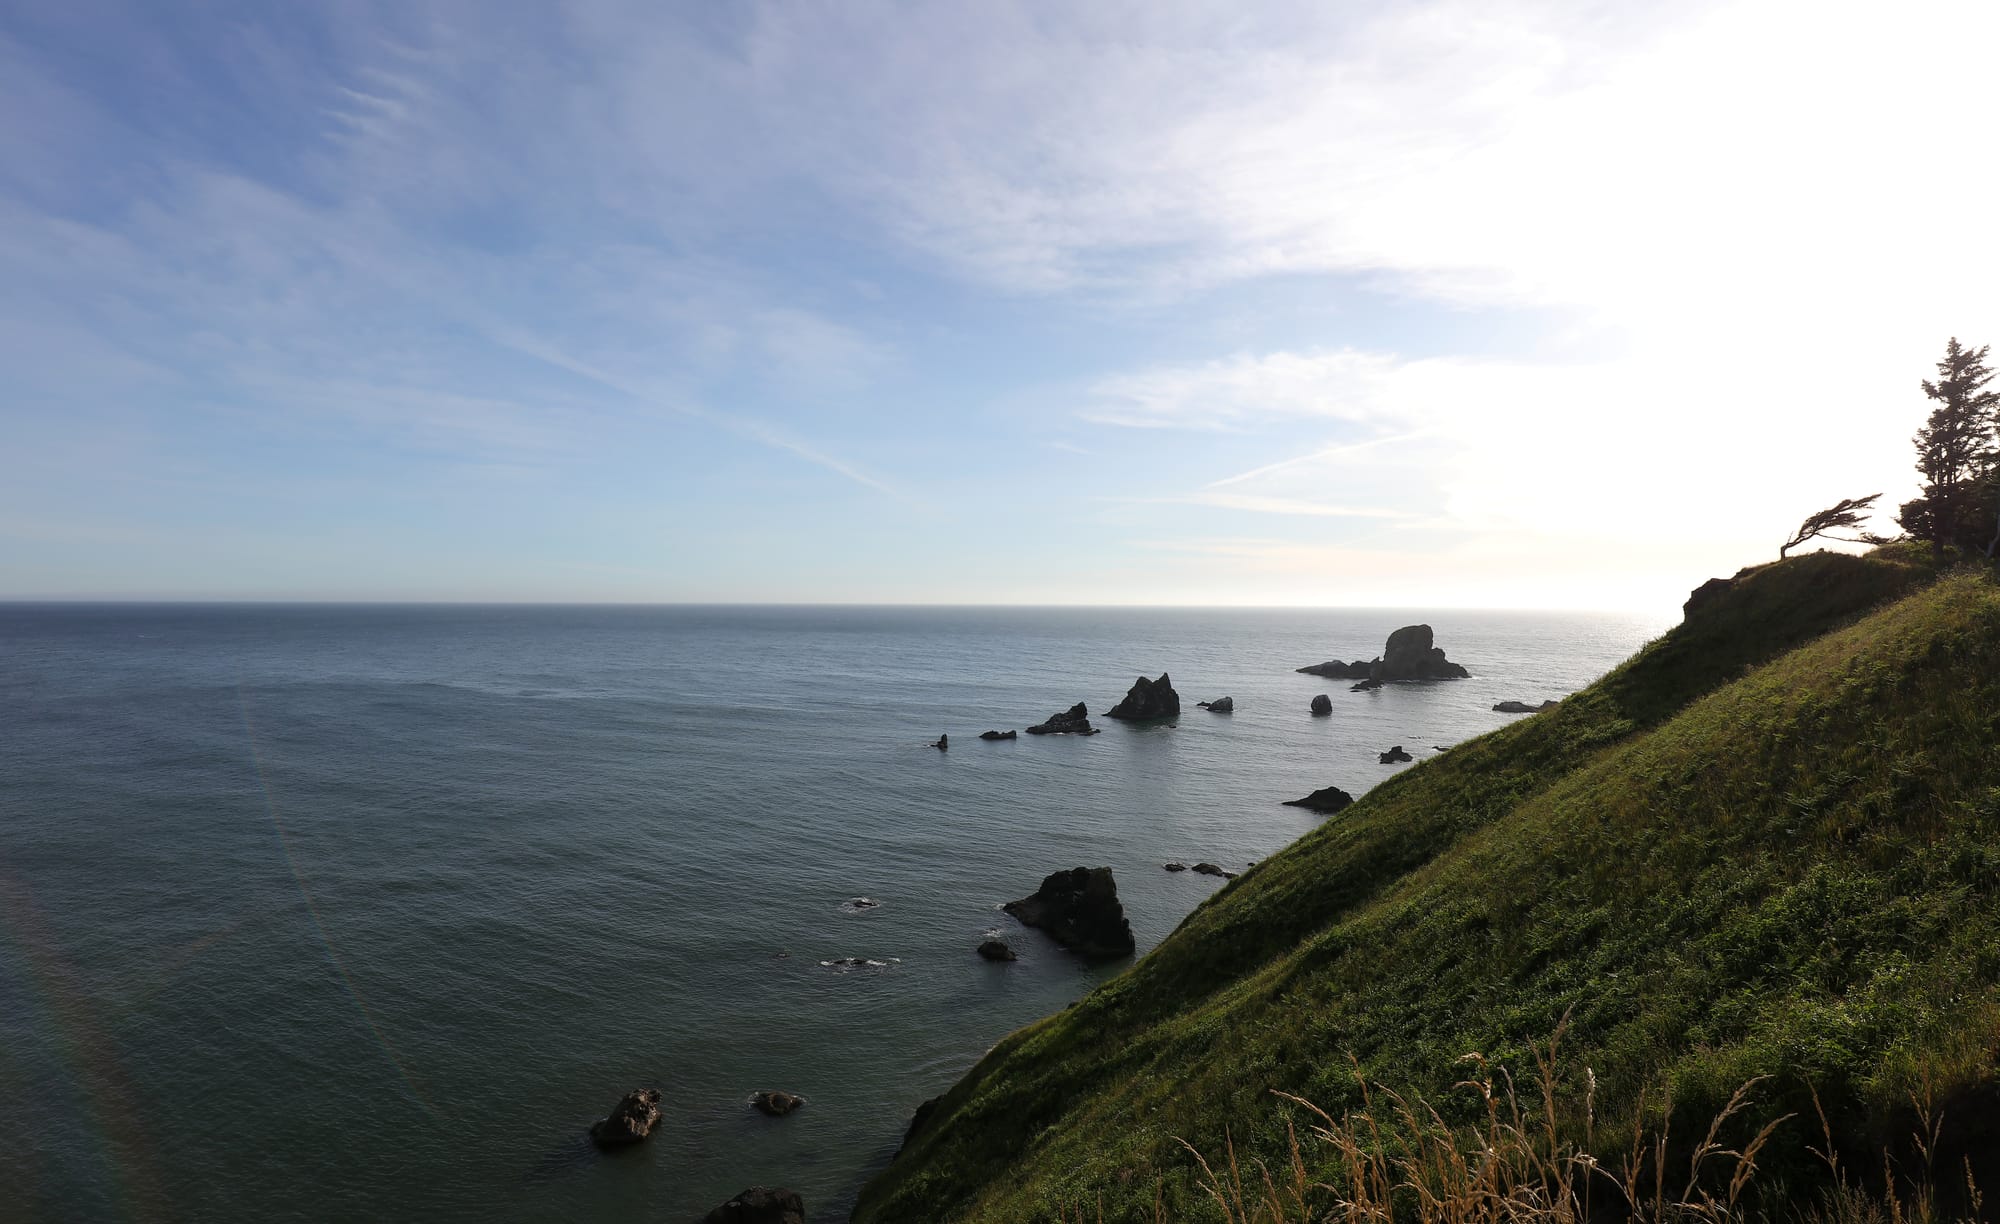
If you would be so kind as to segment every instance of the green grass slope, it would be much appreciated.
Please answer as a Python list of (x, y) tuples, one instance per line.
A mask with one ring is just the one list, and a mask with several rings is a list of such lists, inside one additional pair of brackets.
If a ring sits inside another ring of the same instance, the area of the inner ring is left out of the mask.
[[(1630, 1115), (1642, 1085), (1672, 1084), (1678, 1112), (1706, 1119), (1744, 1079), (1768, 1074), (1759, 1104), (1771, 1116), (1810, 1105), (1808, 1083), (1826, 1100), (1838, 1138), (1862, 1152), (1900, 1126), (1910, 1089), (1927, 1084), (1971, 1132), (1999, 1113), (1994, 1056), (2000, 1049), (2000, 590), (1989, 575), (1932, 579), (1913, 558), (1885, 551), (1865, 558), (1819, 554), (1740, 574), (1731, 591), (1557, 710), (1521, 721), (1409, 770), (1211, 898), (1155, 951), (1069, 1009), (1009, 1036), (944, 1097), (894, 1164), (866, 1187), (854, 1218), (865, 1223), (1048, 1220), (1083, 1203), (1107, 1220), (1152, 1219), (1156, 1193), (1173, 1219), (1214, 1219), (1180, 1143), (1284, 1163), (1286, 1109), (1273, 1090), (1299, 1094), (1335, 1112), (1359, 1101), (1350, 1056), (1369, 1079), (1417, 1090), (1451, 1110), (1457, 1057), (1474, 1049), (1521, 1072), (1567, 1014), (1566, 1060), (1595, 1072), (1600, 1116)], [(1779, 1183), (1810, 1175), (1797, 1124), (1766, 1159)]]

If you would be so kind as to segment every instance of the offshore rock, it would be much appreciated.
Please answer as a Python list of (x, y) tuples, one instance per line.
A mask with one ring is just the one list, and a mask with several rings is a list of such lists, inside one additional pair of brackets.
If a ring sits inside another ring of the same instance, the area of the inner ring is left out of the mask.
[(1225, 696), (1214, 700), (1197, 703), (1198, 707), (1208, 710), (1213, 713), (1232, 713), (1234, 708), (1233, 697)]
[(1091, 735), (1098, 732), (1089, 722), (1086, 704), (1079, 702), (1067, 711), (1054, 714), (1044, 723), (1031, 726), (1026, 729), (1030, 735), (1069, 734)]
[(1187, 864), (1177, 861), (1173, 861), (1163, 864), (1164, 870), (1171, 872), (1183, 872), (1189, 869)]
[(977, 949), (978, 955), (989, 961), (1010, 962), (1018, 959), (1017, 954), (1006, 942), (996, 939), (990, 939), (981, 943)]
[(1129, 690), (1124, 699), (1107, 712), (1106, 716), (1128, 721), (1144, 721), (1178, 716), (1181, 711), (1179, 694), (1171, 687), (1169, 675), (1164, 671), (1156, 681), (1140, 676)]
[(1191, 868), (1194, 873), (1230, 879), (1236, 878), (1236, 873), (1228, 871), (1215, 864), (1207, 862), (1199, 862)]
[(752, 1105), (760, 1112), (773, 1117), (782, 1117), (793, 1113), (805, 1103), (804, 1099), (794, 1094), (781, 1091), (759, 1091), (752, 1097)]
[(1349, 692), (1362, 692), (1371, 691), (1382, 688), (1384, 681), (1370, 678), (1359, 682), (1351, 686)]
[(1540, 712), (1554, 709), (1558, 707), (1560, 703), (1553, 700), (1546, 701), (1538, 706), (1533, 706), (1523, 702), (1512, 700), (1507, 700), (1494, 705), (1492, 709), (1496, 712), (1519, 714)]
[(1112, 959), (1132, 955), (1136, 943), (1118, 897), (1110, 867), (1077, 868), (1048, 875), (1034, 895), (1003, 905), (1003, 909), (1025, 925), (1040, 928), (1066, 948), (1087, 959)]
[(701, 1224), (805, 1224), (805, 1210), (802, 1198), (796, 1191), (780, 1188), (754, 1187), (740, 1192), (705, 1216)]
[(1329, 786), (1317, 790), (1302, 798), (1283, 802), (1288, 806), (1300, 806), (1319, 813), (1336, 813), (1343, 810), (1354, 802), (1353, 797), (1348, 793), (1335, 786)]
[(1397, 745), (1379, 755), (1379, 761), (1386, 764), (1391, 763), (1407, 762), (1414, 760), (1413, 756), (1404, 750), (1403, 746)]
[(1015, 740), (1017, 736), (1017, 731), (1011, 729), (1004, 732), (993, 730), (989, 730), (980, 734), (978, 738), (984, 741), (992, 741)]
[(948, 735), (942, 733), (939, 738), (931, 746), (941, 751), (948, 750)]
[(1387, 682), (1468, 678), (1469, 674), (1464, 667), (1448, 660), (1443, 650), (1435, 646), (1431, 627), (1425, 624), (1400, 627), (1389, 636), (1382, 655), (1369, 663), (1332, 661), (1295, 669), (1302, 673), (1321, 675), (1330, 678), (1359, 680), (1374, 686)]
[(591, 1137), (601, 1147), (608, 1148), (624, 1146), (644, 1140), (661, 1118), (660, 1103), (661, 1095), (657, 1089), (643, 1088), (628, 1093), (607, 1117), (593, 1124), (590, 1130)]
[(1325, 716), (1331, 714), (1332, 706), (1330, 697), (1324, 693), (1316, 696), (1312, 699), (1310, 706), (1311, 713), (1316, 716)]

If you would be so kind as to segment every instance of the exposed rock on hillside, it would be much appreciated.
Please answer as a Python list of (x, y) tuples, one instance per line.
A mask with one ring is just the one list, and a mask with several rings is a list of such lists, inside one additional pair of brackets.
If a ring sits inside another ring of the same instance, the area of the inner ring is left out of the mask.
[(1343, 810), (1354, 802), (1353, 796), (1334, 785), (1316, 790), (1303, 798), (1283, 802), (1288, 806), (1301, 806), (1320, 813), (1335, 813)]
[(661, 1095), (657, 1089), (641, 1088), (628, 1093), (607, 1117), (593, 1124), (590, 1130), (591, 1137), (600, 1147), (611, 1148), (636, 1143), (647, 1138), (661, 1117), (660, 1105)]
[(1067, 711), (1052, 715), (1044, 723), (1031, 726), (1026, 729), (1029, 735), (1068, 734), (1090, 735), (1098, 733), (1088, 720), (1087, 708), (1084, 703), (1079, 702)]
[(1180, 712), (1180, 697), (1171, 685), (1169, 675), (1164, 671), (1156, 681), (1140, 676), (1129, 690), (1124, 699), (1106, 713), (1107, 717), (1130, 721), (1143, 721), (1177, 716)]
[(1006, 904), (1003, 909), (1025, 925), (1042, 929), (1061, 945), (1088, 959), (1110, 959), (1132, 955), (1136, 944), (1117, 893), (1110, 867), (1077, 868), (1048, 875), (1034, 895)]

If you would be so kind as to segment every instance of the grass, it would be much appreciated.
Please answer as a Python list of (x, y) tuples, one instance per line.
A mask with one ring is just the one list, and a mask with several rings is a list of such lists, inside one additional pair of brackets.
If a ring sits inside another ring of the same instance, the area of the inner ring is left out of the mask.
[[(863, 1191), (857, 1221), (1039, 1221), (1099, 1201), (1107, 1221), (1229, 1219), (1190, 1152), (1235, 1154), (1244, 1168), (1288, 1169), (1295, 1136), (1335, 1118), (1367, 1118), (1386, 1135), (1478, 1125), (1481, 1109), (1437, 1069), (1476, 1049), (1498, 1079), (1535, 1069), (1535, 1043), (1562, 1023), (1592, 1085), (1558, 1082), (1551, 1100), (1588, 1100), (1594, 1126), (1695, 1138), (1697, 1118), (1749, 1125), (1729, 1104), (1747, 1082), (1767, 1116), (1826, 1114), (1823, 1143), (1780, 1131), (1758, 1154), (1764, 1195), (1816, 1194), (1833, 1183), (1816, 1146), (1851, 1170), (1873, 1165), (1913, 1127), (1912, 1095), (1928, 1091), (1962, 1124), (1935, 1157), (1993, 1161), (2000, 1117), (2000, 591), (1989, 574), (1934, 575), (1916, 558), (1891, 552), (1862, 558), (1818, 554), (1747, 572), (1714, 605), (1554, 711), (1525, 719), (1409, 770), (1212, 897), (1152, 954), (1069, 1009), (1009, 1036), (952, 1090), (892, 1167)], [(1398, 1082), (1423, 1112), (1377, 1114), (1370, 1084)], [(1325, 1139), (1306, 1145), (1305, 1173), (1338, 1183)], [(1717, 1137), (1741, 1152), (1756, 1131)]]

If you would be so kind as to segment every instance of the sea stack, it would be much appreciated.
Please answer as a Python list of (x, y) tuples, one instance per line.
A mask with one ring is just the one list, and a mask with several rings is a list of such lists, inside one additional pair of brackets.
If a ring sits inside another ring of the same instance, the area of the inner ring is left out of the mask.
[(1034, 895), (1005, 904), (1002, 909), (1027, 926), (1039, 928), (1061, 945), (1088, 960), (1107, 960), (1133, 955), (1135, 941), (1117, 893), (1110, 867), (1077, 868), (1048, 875)]
[(1469, 678), (1469, 673), (1463, 666), (1448, 660), (1443, 650), (1435, 646), (1433, 631), (1426, 623), (1399, 628), (1389, 636), (1382, 655), (1371, 662), (1333, 660), (1296, 669), (1300, 673), (1343, 679), (1356, 679), (1374, 686), (1389, 682)]
[(1310, 704), (1310, 710), (1313, 715), (1318, 716), (1330, 715), (1332, 711), (1332, 705), (1330, 697), (1324, 693), (1314, 696)]
[(1045, 723), (1029, 726), (1026, 730), (1029, 735), (1067, 734), (1092, 735), (1098, 732), (1089, 722), (1086, 704), (1079, 702), (1067, 711), (1051, 715)]
[(1107, 717), (1130, 721), (1144, 721), (1178, 716), (1180, 712), (1180, 699), (1178, 693), (1172, 688), (1169, 675), (1163, 672), (1156, 681), (1140, 676), (1129, 690), (1124, 699), (1106, 713)]
[(661, 1095), (657, 1089), (643, 1088), (628, 1093), (607, 1117), (592, 1125), (590, 1136), (600, 1147), (609, 1148), (626, 1146), (646, 1139), (661, 1117), (660, 1103)]

